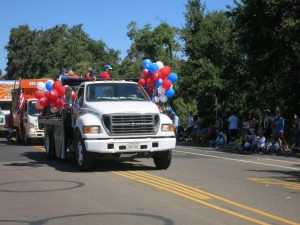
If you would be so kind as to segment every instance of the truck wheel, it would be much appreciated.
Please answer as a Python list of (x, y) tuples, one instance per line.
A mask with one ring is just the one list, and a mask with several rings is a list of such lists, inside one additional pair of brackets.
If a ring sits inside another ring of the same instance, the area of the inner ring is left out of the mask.
[(168, 151), (163, 151), (154, 153), (153, 158), (156, 168), (160, 170), (165, 169), (166, 169), (170, 166), (172, 157), (172, 151), (170, 150), (166, 150)]
[(44, 144), (46, 152), (47, 158), (50, 159), (54, 159), (55, 157), (54, 141), (52, 137), (52, 132), (49, 130), (47, 130), (45, 134), (44, 140)]
[(84, 140), (83, 140), (79, 131), (77, 131), (75, 135), (74, 142), (74, 147), (76, 159), (77, 164), (80, 171), (87, 171), (92, 169), (93, 168), (94, 160), (92, 156), (89, 152), (86, 151), (84, 143)]

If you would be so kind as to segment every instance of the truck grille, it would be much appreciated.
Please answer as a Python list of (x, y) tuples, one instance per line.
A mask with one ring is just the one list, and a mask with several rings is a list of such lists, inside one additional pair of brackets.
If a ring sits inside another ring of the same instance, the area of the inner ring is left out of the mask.
[(157, 130), (159, 122), (159, 116), (156, 114), (112, 114), (110, 115), (105, 115), (103, 116), (103, 120), (105, 128), (109, 135), (135, 135), (154, 134), (158, 131)]

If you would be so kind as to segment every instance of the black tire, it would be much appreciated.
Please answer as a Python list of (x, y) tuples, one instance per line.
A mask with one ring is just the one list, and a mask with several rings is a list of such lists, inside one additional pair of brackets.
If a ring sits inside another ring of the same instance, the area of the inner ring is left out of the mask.
[(44, 141), (44, 145), (46, 152), (47, 158), (50, 159), (55, 159), (55, 146), (54, 142), (53, 133), (51, 129), (49, 129), (45, 132)]
[(29, 139), (25, 132), (24, 131), (23, 136), (23, 140), (25, 145), (30, 145), (31, 143), (30, 137)]
[(172, 157), (172, 151), (170, 150), (166, 150), (168, 151), (163, 151), (155, 153), (154, 152), (153, 158), (156, 168), (160, 170), (165, 169), (166, 169), (170, 166)]
[(19, 144), (21, 144), (21, 137), (20, 130), (18, 129), (16, 129), (16, 142)]
[(80, 171), (88, 171), (93, 169), (94, 163), (94, 159), (92, 154), (86, 151), (83, 138), (81, 136), (80, 132), (77, 130), (74, 137), (73, 148), (75, 152), (75, 157), (77, 165)]

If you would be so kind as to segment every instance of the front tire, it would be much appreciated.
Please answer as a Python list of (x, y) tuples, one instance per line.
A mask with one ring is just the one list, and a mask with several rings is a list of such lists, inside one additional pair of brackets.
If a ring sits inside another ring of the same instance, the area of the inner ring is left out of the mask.
[(154, 153), (153, 158), (156, 168), (160, 170), (165, 169), (166, 169), (170, 166), (172, 157), (172, 151), (170, 150), (165, 150), (167, 151), (163, 151)]
[(94, 159), (90, 153), (86, 151), (86, 150), (83, 138), (82, 138), (80, 133), (78, 130), (75, 135), (74, 142), (73, 146), (75, 151), (75, 156), (77, 164), (78, 167), (80, 171), (87, 171), (92, 169), (94, 164)]

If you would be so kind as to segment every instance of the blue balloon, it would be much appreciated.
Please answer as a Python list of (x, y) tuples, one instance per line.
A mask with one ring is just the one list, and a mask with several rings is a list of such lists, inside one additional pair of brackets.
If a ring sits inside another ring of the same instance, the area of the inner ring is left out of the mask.
[(173, 88), (168, 88), (170, 89), (165, 90), (165, 94), (168, 98), (174, 96), (175, 92)]
[(47, 90), (49, 91), (52, 90), (52, 88), (54, 81), (52, 80), (48, 80), (45, 84), (46, 91)]
[(173, 83), (177, 81), (178, 79), (178, 75), (177, 74), (172, 72), (172, 74), (171, 72), (168, 76), (168, 79)]
[(159, 70), (159, 66), (155, 63), (152, 63), (149, 68), (148, 70), (152, 73), (157, 70)]
[(145, 59), (143, 62), (143, 67), (144, 69), (148, 69), (148, 71), (152, 63), (150, 59)]
[(161, 78), (155, 81), (155, 85), (156, 87), (160, 87), (162, 85), (163, 81)]

